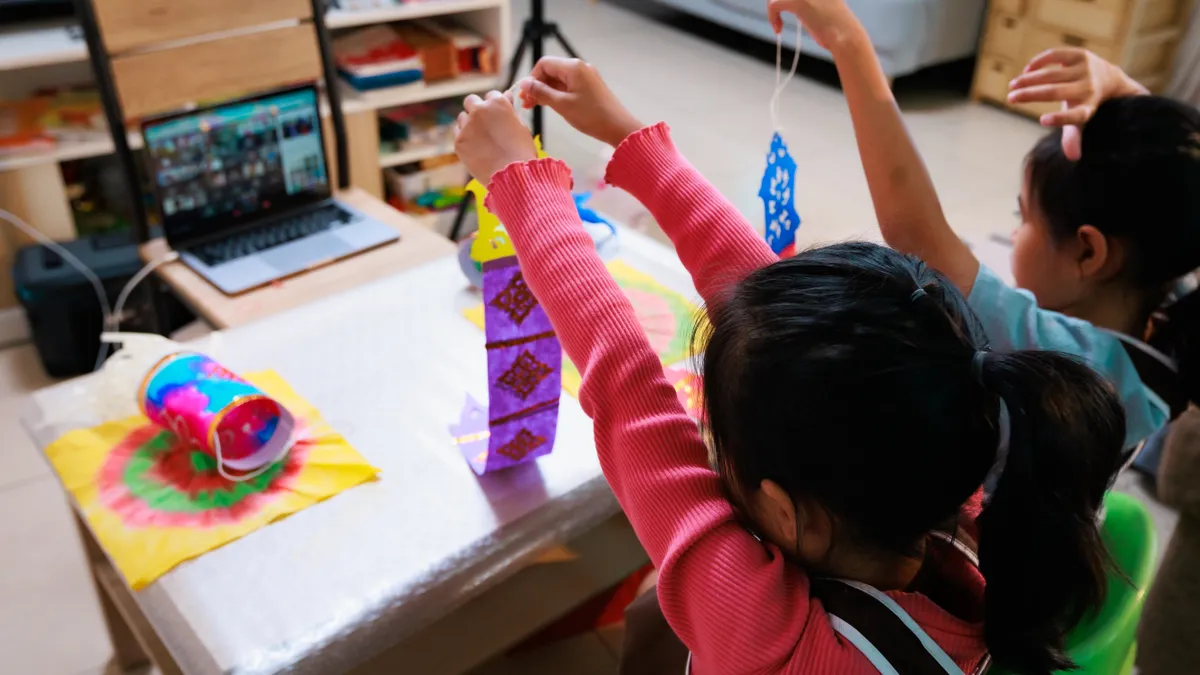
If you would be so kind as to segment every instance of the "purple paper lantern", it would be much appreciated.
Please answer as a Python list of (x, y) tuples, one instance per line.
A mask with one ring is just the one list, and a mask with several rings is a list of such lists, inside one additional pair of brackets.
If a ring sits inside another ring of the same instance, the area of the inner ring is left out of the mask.
[(474, 471), (479, 475), (530, 461), (552, 451), (556, 434), (561, 381), (562, 353), (560, 344), (545, 312), (525, 282), (515, 257), (508, 257), (483, 264), (483, 287), (488, 365), (489, 405), (485, 408), (468, 395), (459, 422), (450, 429), (460, 450)]

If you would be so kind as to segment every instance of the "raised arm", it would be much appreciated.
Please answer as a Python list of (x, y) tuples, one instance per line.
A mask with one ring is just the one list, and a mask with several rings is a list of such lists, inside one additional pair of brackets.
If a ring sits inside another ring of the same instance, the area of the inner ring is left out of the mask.
[(906, 128), (888, 82), (866, 31), (842, 0), (772, 0), (768, 7), (776, 32), (782, 29), (781, 12), (795, 13), (816, 39), (832, 53), (850, 110), (860, 155), (883, 237), (892, 248), (920, 257), (943, 274), (965, 293), (969, 293), (980, 265), (968, 247), (955, 235), (945, 217), (932, 181)]
[(1059, 48), (1045, 51), (1034, 57), (1019, 76), (1010, 82), (1008, 100), (1012, 103), (1026, 103), (1063, 102), (1062, 110), (1040, 116), (1040, 122), (1045, 126), (1064, 126), (1063, 149), (1069, 159), (1078, 160), (1082, 155), (1081, 128), (1091, 117), (1102, 102), (1110, 98), (1147, 95), (1148, 90), (1115, 65), (1084, 49), (1078, 48)]
[(604, 473), (649, 555), (660, 571), (660, 596), (665, 616), (685, 643), (721, 672), (762, 672), (788, 660), (807, 622), (808, 586), (806, 577), (752, 537), (737, 521), (707, 460), (707, 452), (695, 423), (687, 417), (628, 301), (602, 263), (579, 220), (571, 194), (569, 169), (557, 160), (533, 160), (533, 147), (510, 104), (498, 93), (485, 102), (469, 97), (455, 148), (474, 176), (489, 183), (489, 206), (503, 222), (514, 243), (527, 284), (544, 307), (567, 354), (584, 375), (579, 402), (594, 422), (597, 447)]
[(608, 167), (606, 181), (627, 191), (645, 205), (675, 245), (681, 260), (692, 276), (695, 285), (709, 307), (718, 302), (722, 293), (753, 271), (778, 260), (761, 235), (753, 229), (736, 208), (679, 153), (672, 141), (666, 123), (660, 123), (633, 133), (619, 145)]
[(606, 181), (627, 191), (645, 205), (675, 245), (683, 263), (707, 305), (716, 302), (722, 292), (754, 270), (777, 260), (763, 239), (732, 204), (719, 193), (675, 148), (665, 123), (644, 128), (615, 97), (593, 66), (576, 59), (547, 57), (538, 62), (530, 78), (521, 83), (521, 94), (527, 105), (539, 104), (551, 107), (578, 130), (617, 148), (607, 172)]

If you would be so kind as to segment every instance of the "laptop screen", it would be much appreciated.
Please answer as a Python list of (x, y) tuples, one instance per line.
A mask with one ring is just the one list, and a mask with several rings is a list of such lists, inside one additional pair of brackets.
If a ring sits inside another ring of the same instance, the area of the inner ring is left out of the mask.
[(330, 191), (316, 88), (311, 85), (147, 122), (142, 128), (167, 240), (177, 243), (203, 238), (273, 211), (299, 206), (328, 197)]

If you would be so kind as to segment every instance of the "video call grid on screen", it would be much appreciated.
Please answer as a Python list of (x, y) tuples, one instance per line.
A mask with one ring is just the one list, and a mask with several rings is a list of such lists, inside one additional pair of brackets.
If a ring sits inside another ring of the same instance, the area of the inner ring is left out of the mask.
[(328, 190), (328, 181), (319, 126), (320, 121), (316, 90), (307, 88), (197, 112), (149, 126), (144, 131), (165, 224), (179, 228), (205, 220), (232, 216), (236, 218), (267, 208), (281, 198)]

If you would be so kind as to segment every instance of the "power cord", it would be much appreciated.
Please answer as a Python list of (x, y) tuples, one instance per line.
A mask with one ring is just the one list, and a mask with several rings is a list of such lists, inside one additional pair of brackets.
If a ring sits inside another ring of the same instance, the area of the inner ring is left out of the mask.
[[(179, 256), (177, 252), (173, 251), (145, 265), (127, 282), (118, 295), (115, 309), (110, 305), (102, 282), (96, 274), (67, 249), (26, 223), (23, 219), (0, 207), (0, 220), (5, 220), (30, 238), (53, 251), (69, 264), (80, 272), (92, 285), (102, 311), (104, 332), (115, 331), (125, 304), (136, 286), (161, 265), (178, 260)], [(109, 344), (102, 341), (93, 370), (99, 370), (108, 355)]]
[(145, 265), (125, 284), (118, 296), (111, 315), (105, 323), (105, 331), (117, 331), (125, 304), (135, 287), (162, 265), (177, 261), (180, 257), (176, 251), (169, 251), (168, 253)]

